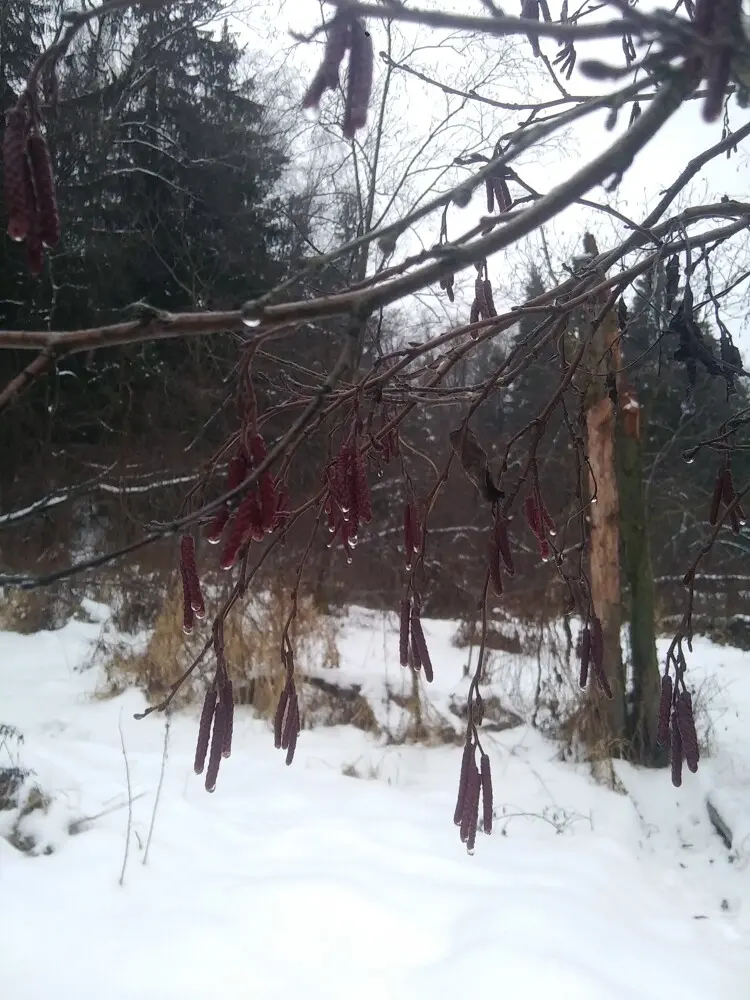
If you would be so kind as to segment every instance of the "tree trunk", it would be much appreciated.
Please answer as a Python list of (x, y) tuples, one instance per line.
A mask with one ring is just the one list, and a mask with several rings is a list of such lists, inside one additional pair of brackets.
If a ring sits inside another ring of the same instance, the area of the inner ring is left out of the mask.
[(647, 766), (666, 766), (666, 751), (656, 744), (660, 694), (660, 678), (656, 647), (655, 624), (655, 592), (648, 534), (648, 526), (643, 477), (642, 413), (634, 392), (625, 388), (620, 394), (620, 410), (622, 418), (619, 422), (617, 444), (617, 468), (621, 505), (620, 527), (622, 533), (624, 573), (630, 592), (630, 624), (629, 628), (633, 685), (628, 727), (633, 762)]
[(609, 755), (619, 755), (627, 738), (624, 675), (620, 643), (621, 605), (619, 562), (619, 507), (615, 461), (615, 435), (616, 421), (613, 403), (607, 396), (591, 404), (587, 411), (588, 456), (591, 470), (591, 496), (597, 500), (590, 507), (591, 540), (590, 559), (591, 586), (594, 610), (601, 623), (603, 638), (603, 665), (614, 696), (609, 700), (603, 698), (596, 687), (591, 687), (595, 717), (594, 736)]
[[(587, 447), (591, 481), (590, 530), (590, 572), (591, 594), (594, 610), (601, 623), (603, 643), (603, 668), (612, 691), (612, 699), (606, 699), (595, 684), (590, 685), (590, 710), (587, 722), (589, 742), (593, 742), (595, 756), (621, 756), (628, 738), (624, 672), (620, 641), (620, 631), (622, 622), (619, 553), (619, 503), (615, 452), (616, 430), (616, 408), (609, 391), (620, 367), (620, 335), (616, 310), (611, 308), (595, 331), (585, 359), (587, 369), (595, 374), (586, 390)], [(587, 233), (583, 238), (586, 254), (596, 256), (598, 251), (594, 237)], [(596, 297), (590, 308), (589, 316), (594, 316), (606, 301), (606, 294)]]

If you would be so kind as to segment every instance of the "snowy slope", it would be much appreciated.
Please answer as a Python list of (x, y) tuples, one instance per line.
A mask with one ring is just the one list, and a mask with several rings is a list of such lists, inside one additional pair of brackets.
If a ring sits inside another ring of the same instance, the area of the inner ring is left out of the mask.
[[(734, 804), (736, 823), (750, 834), (750, 789), (750, 674), (744, 668), (745, 654), (696, 642), (700, 671), (715, 671), (720, 689), (712, 707), (717, 755), (675, 792), (664, 773), (643, 774), (623, 764), (617, 772), (628, 794), (615, 794), (592, 783), (584, 766), (561, 762), (557, 748), (525, 725), (492, 736), (491, 741), (498, 832), (479, 840), (475, 857), (467, 856), (451, 823), (461, 749), (387, 746), (349, 727), (303, 732), (294, 766), (287, 770), (265, 723), (238, 712), (232, 758), (223, 764), (216, 793), (208, 796), (191, 770), (196, 718), (191, 712), (174, 717), (164, 787), (147, 867), (142, 862), (161, 762), (163, 719), (132, 720), (144, 701), (135, 691), (108, 702), (92, 698), (98, 679), (94, 671), (79, 671), (102, 626), (74, 621), (58, 632), (26, 636), (0, 633), (0, 720), (24, 731), (23, 761), (55, 800), (47, 815), (32, 813), (33, 832), (55, 850), (48, 856), (24, 856), (0, 838), (0, 985), (13, 1000), (161, 1000), (239, 996), (263, 1000), (363, 998), (422, 1000), (490, 992), (520, 1000), (664, 1000), (745, 1000), (750, 994), (750, 884), (744, 843), (730, 856), (706, 820), (703, 797), (708, 789)], [(393, 653), (398, 639), (382, 618), (353, 616), (341, 643), (341, 681), (356, 681), (386, 715), (382, 682), (405, 683)], [(460, 669), (466, 654), (450, 646), (450, 623), (425, 623), (436, 667), (436, 704), (442, 713), (452, 692), (466, 690)], [(134, 797), (132, 844), (123, 888), (119, 886), (128, 810), (116, 807), (75, 837), (65, 834), (70, 821), (124, 804), (127, 795), (119, 726), (126, 745)], [(341, 774), (352, 764), (362, 779)]]

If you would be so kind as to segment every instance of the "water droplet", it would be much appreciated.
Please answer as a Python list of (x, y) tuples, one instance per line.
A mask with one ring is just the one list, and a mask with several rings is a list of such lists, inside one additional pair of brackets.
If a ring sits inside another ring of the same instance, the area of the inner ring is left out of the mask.
[(356, 548), (359, 542), (358, 536), (356, 534), (349, 537), (348, 543), (351, 548)]
[(545, 563), (549, 562), (551, 556), (547, 555), (543, 555), (542, 557), (541, 555), (541, 560), (544, 564)]
[(334, 525), (329, 525), (328, 528), (329, 533), (333, 534), (336, 530), (336, 526)]
[(351, 555), (347, 555), (346, 561), (347, 563), (347, 565), (351, 565), (353, 561), (353, 559)]
[(549, 528), (548, 533), (550, 537), (555, 537), (557, 534), (557, 529)]
[(212, 535), (208, 535), (206, 540), (207, 540), (209, 544), (213, 545), (217, 545), (221, 539), (220, 535), (216, 536)]
[(739, 517), (739, 522), (740, 526), (745, 526), (748, 522), (746, 517), (741, 517), (740, 519)]
[(251, 315), (243, 316), (242, 322), (245, 326), (249, 328), (256, 328), (260, 326), (261, 320), (257, 317)]
[(341, 512), (345, 515), (349, 513), (350, 509), (350, 507), (342, 504), (340, 507)]
[(591, 502), (592, 505), (597, 503), (597, 497), (592, 497), (590, 502)]
[(467, 852), (469, 856), (473, 856), (475, 853), (475, 848), (471, 847), (473, 848), (467, 848)]
[(380, 469), (378, 469), (377, 474), (378, 478), (382, 478), (384, 473), (382, 468)]

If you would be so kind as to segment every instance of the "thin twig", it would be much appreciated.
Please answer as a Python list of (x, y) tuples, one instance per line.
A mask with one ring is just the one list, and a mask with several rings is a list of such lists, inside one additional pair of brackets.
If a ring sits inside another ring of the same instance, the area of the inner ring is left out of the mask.
[(118, 724), (122, 753), (125, 767), (128, 801), (128, 808), (126, 838), (122, 867), (119, 879), (119, 885), (124, 887), (124, 882), (129, 853), (132, 827), (133, 813), (133, 800), (129, 762), (126, 750), (122, 725), (122, 717), (120, 716)]
[(165, 714), (164, 738), (160, 772), (151, 819), (142, 863), (145, 866), (147, 862), (151, 843), (165, 774), (168, 751), (169, 740), (171, 721), (171, 714), (168, 709)]

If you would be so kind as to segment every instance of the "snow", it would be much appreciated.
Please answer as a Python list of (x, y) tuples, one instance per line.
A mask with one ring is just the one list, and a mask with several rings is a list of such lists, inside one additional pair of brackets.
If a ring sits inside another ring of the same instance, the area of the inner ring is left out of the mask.
[[(743, 652), (696, 640), (692, 669), (698, 686), (707, 677), (714, 754), (675, 791), (664, 772), (645, 772), (617, 763), (621, 794), (593, 782), (586, 765), (561, 759), (560, 748), (526, 725), (487, 735), (495, 785), (496, 831), (468, 858), (451, 823), (461, 748), (392, 745), (346, 726), (303, 731), (294, 765), (287, 769), (265, 722), (238, 711), (232, 759), (223, 762), (216, 793), (208, 796), (191, 768), (198, 709), (173, 716), (165, 778), (148, 863), (142, 864), (161, 765), (164, 718), (132, 719), (145, 700), (134, 690), (108, 701), (98, 697), (99, 671), (85, 668), (108, 615), (92, 602), (83, 619), (32, 637), (0, 632), (0, 722), (16, 726), (26, 737), (18, 755), (52, 803), (18, 822), (37, 842), (36, 854), (22, 854), (0, 836), (0, 885), (3, 994), (21, 1000), (187, 1000), (232, 994), (265, 1000), (363, 998), (398, 1000), (496, 994), (526, 1000), (660, 1000), (671, 994), (687, 1000), (746, 998), (750, 958), (748, 846), (750, 842), (750, 684)], [(399, 727), (385, 689), (408, 689), (408, 679), (397, 664), (394, 622), (381, 616), (356, 611), (343, 623), (340, 670), (320, 672), (340, 684), (359, 683), (381, 721)], [(434, 710), (447, 717), (451, 695), (466, 696), (465, 651), (453, 647), (454, 622), (424, 622), (436, 669)], [(704, 798), (709, 792), (720, 801), (739, 836), (731, 853), (726, 850), (706, 818)], [(132, 784), (132, 836), (123, 886), (119, 886), (129, 809), (121, 739), (125, 743)], [(0, 811), (0, 834), (19, 817)]]

